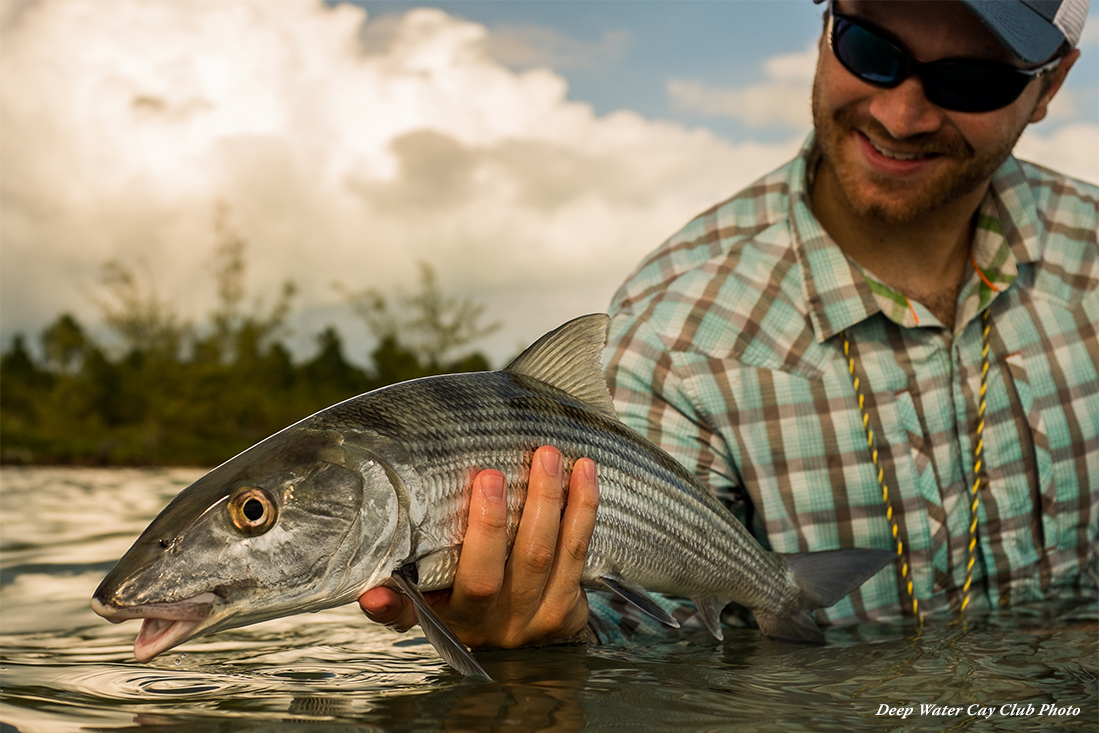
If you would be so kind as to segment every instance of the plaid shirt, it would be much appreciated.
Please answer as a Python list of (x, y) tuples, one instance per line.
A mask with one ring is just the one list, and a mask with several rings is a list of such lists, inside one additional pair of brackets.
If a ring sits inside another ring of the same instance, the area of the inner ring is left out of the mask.
[[(965, 577), (983, 345), (981, 313), (989, 309), (989, 365), (976, 557), (970, 610), (1044, 599), (1098, 596), (1096, 540), (1099, 533), (1099, 245), (1099, 189), (1010, 158), (998, 169), (978, 213), (970, 269), (959, 296), (955, 327), (951, 333), (922, 304), (906, 299), (845, 255), (824, 231), (810, 209), (809, 186), (819, 155), (811, 135), (797, 159), (693, 220), (643, 262), (613, 299), (607, 377), (621, 417), (696, 473), (765, 545), (784, 553), (858, 547), (896, 550), (843, 345), (847, 337), (921, 613), (958, 611)], [(822, 624), (845, 624), (912, 614), (898, 563), (817, 616)], [(593, 596), (593, 626), (600, 631), (634, 631), (647, 622), (618, 603)], [(675, 609), (685, 619), (690, 607)]]

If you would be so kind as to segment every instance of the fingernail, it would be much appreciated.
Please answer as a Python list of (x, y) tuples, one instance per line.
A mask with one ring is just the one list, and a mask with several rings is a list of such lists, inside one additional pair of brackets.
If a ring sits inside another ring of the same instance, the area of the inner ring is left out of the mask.
[(561, 465), (561, 457), (560, 453), (552, 449), (544, 449), (539, 452), (541, 464), (546, 473), (551, 476), (555, 476), (559, 473)]
[(584, 473), (584, 477), (588, 482), (593, 483), (596, 481), (596, 473), (594, 461), (588, 460), (584, 460), (580, 462)]
[(502, 500), (505, 489), (505, 483), (502, 475), (495, 472), (482, 474), (480, 479), (482, 496), (488, 501), (496, 502)]

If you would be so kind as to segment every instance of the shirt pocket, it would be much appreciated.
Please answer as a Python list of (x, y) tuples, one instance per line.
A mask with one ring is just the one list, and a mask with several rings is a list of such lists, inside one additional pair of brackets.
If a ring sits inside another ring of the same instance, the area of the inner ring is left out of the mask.
[[(921, 612), (928, 612), (940, 605), (940, 599), (935, 599), (935, 594), (940, 591), (941, 576), (947, 572), (949, 561), (946, 540), (946, 517), (943, 507), (941, 494), (932, 459), (930, 443), (927, 439), (911, 394), (906, 390), (877, 393), (878, 403), (875, 417), (881, 431), (880, 446), (891, 453), (890, 462), (896, 485), (890, 487), (891, 503), (903, 507), (900, 521), (905, 557), (910, 569), (916, 597), (920, 599)], [(906, 592), (901, 592), (902, 603), (906, 603)]]
[(1003, 361), (1007, 374), (1007, 382), (1013, 389), (1029, 435), (1019, 435), (1023, 442), (1022, 457), (1027, 472), (1031, 478), (1031, 496), (1037, 500), (1040, 517), (1040, 534), (1035, 543), (1045, 553), (1077, 546), (1078, 499), (1081, 488), (1072, 468), (1064, 464), (1073, 462), (1069, 457), (1075, 452), (1071, 431), (1062, 425), (1051, 431), (1047, 415), (1048, 409), (1043, 409), (1043, 386), (1053, 383), (1047, 369), (1042, 369), (1036, 360), (1028, 360), (1023, 352), (1015, 352), (1005, 357)]
[(920, 421), (914, 401), (907, 389), (893, 394), (897, 419), (896, 438), (902, 438), (909, 445), (912, 462), (913, 486), (929, 505), (936, 507), (941, 511), (942, 501), (940, 490), (940, 481), (935, 472), (931, 444)]

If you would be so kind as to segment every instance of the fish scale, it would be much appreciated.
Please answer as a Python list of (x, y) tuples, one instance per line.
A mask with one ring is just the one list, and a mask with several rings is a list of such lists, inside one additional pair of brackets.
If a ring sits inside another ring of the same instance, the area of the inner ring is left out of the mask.
[[(650, 590), (694, 596), (722, 593), (738, 585), (767, 589), (735, 599), (753, 606), (777, 606), (796, 593), (796, 585), (783, 574), (781, 560), (757, 544), (706, 488), (682, 468), (655, 455), (647, 442), (622, 425), (592, 412), (562, 391), (504, 372), (448, 375), (432, 379), (429, 391), (417, 380), (378, 391), (370, 413), (357, 404), (346, 418), (334, 412), (330, 417), (332, 427), (351, 425), (381, 428), (392, 423), (394, 416), (420, 411), (421, 418), (403, 425), (402, 441), (422, 477), (429, 502), (459, 509), (434, 517), (438, 523), (424, 528), (425, 534), (438, 538), (440, 545), (419, 546), (424, 555), (459, 544), (466, 528), (452, 519), (466, 516), (472, 467), (501, 469), (507, 479), (511, 541), (525, 495), (531, 454), (541, 445), (556, 445), (569, 464), (581, 457), (592, 458), (598, 467), (600, 483), (600, 513), (590, 545), (584, 581), (594, 581), (608, 572), (627, 576)], [(430, 584), (449, 588), (457, 562)], [(439, 419), (422, 419), (431, 413)]]
[(566, 473), (583, 456), (597, 465), (599, 504), (582, 577), (585, 587), (608, 590), (669, 627), (679, 625), (648, 592), (666, 593), (693, 599), (702, 622), (721, 639), (720, 612), (734, 600), (753, 612), (763, 633), (782, 640), (822, 642), (824, 637), (808, 612), (832, 605), (895, 558), (891, 550), (854, 549), (780, 556), (763, 548), (706, 487), (672, 457), (618, 420), (599, 364), (609, 319), (600, 314), (576, 319), (543, 337), (503, 370), (423, 378), (375, 390), (312, 415), (234, 457), (188, 487), (162, 511), (99, 586), (91, 604), (107, 620), (144, 619), (133, 653), (143, 662), (194, 636), (287, 615), (341, 605), (382, 584), (409, 595), (424, 633), (447, 662), (466, 675), (486, 679), (488, 674), (427, 603), (422, 592), (449, 587), (455, 578), (468, 521), (470, 487), (479, 469), (502, 471), (508, 486), (508, 541), (515, 541), (535, 450), (546, 444), (560, 449)]

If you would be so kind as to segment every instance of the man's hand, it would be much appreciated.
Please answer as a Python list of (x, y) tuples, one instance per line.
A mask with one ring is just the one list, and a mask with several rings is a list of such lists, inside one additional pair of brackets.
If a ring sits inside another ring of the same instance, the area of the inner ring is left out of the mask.
[[(580, 580), (595, 521), (599, 493), (593, 461), (581, 458), (574, 464), (566, 498), (561, 453), (553, 447), (542, 447), (534, 455), (526, 500), (512, 553), (507, 553), (505, 483), (502, 473), (485, 469), (475, 477), (471, 493), (469, 523), (453, 588), (424, 594), (434, 610), (461, 641), (473, 648), (495, 647), (508, 648), (544, 644), (581, 636), (588, 621), (588, 605)], [(403, 631), (416, 624), (413, 605), (406, 597), (384, 586), (369, 590), (359, 598), (359, 605), (370, 619)]]

